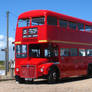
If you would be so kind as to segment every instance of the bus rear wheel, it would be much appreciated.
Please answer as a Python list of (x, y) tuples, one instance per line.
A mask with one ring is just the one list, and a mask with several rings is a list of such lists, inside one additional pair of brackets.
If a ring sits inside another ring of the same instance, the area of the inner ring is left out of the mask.
[(88, 76), (92, 77), (92, 64), (91, 64), (89, 65), (88, 66)]
[(48, 78), (48, 83), (50, 84), (57, 83), (59, 79), (58, 73), (57, 70), (50, 69), (52, 70), (49, 71)]

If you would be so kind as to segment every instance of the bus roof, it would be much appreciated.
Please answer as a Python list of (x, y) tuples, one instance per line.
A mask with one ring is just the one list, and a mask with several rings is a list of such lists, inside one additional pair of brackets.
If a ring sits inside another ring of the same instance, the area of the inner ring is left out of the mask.
[(18, 18), (19, 19), (23, 18), (36, 17), (48, 15), (46, 16), (50, 15), (48, 16), (54, 16), (61, 19), (73, 22), (82, 23), (88, 25), (92, 25), (92, 22), (91, 22), (81, 19), (74, 17), (66, 15), (59, 13), (54, 12), (49, 10), (30, 10), (32, 11), (25, 12), (21, 14), (20, 15)]

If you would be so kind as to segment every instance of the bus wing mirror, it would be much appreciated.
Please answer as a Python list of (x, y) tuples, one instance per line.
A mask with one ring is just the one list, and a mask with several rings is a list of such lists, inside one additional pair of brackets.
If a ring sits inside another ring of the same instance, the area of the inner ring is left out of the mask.
[(15, 51), (15, 46), (13, 46), (13, 51)]

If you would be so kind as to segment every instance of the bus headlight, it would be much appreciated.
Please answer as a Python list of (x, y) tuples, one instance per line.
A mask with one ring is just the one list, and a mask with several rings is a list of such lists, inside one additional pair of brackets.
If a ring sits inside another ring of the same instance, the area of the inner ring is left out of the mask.
[(19, 70), (19, 68), (16, 68), (17, 73)]
[(39, 70), (42, 72), (45, 70), (42, 68)]

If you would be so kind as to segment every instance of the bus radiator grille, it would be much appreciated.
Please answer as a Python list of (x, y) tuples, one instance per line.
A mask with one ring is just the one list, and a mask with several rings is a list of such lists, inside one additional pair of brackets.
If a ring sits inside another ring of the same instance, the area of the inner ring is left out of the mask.
[(21, 77), (24, 78), (36, 78), (36, 67), (34, 66), (25, 65), (27, 66), (22, 66), (20, 72)]

